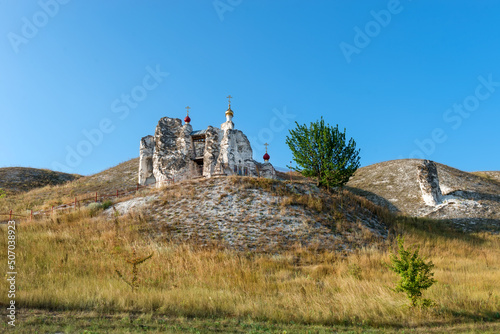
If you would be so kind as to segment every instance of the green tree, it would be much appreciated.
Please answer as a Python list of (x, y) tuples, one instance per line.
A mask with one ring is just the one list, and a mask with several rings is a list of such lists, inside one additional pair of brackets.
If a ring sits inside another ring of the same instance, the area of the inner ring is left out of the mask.
[(389, 268), (400, 276), (400, 278), (396, 285), (395, 292), (404, 292), (410, 300), (412, 307), (418, 306), (425, 307), (434, 304), (431, 300), (422, 298), (422, 291), (427, 289), (433, 285), (436, 281), (433, 277), (434, 274), (431, 271), (434, 265), (430, 260), (427, 264), (419, 254), (419, 248), (412, 250), (404, 248), (404, 239), (398, 236), (397, 240), (398, 246), (395, 254), (391, 254), (391, 264)]
[(0, 189), (0, 199), (5, 197), (6, 195), (5, 191), (1, 188)]
[(286, 137), (286, 142), (292, 152), (294, 161), (297, 163), (298, 167), (292, 167), (292, 169), (302, 173), (305, 176), (317, 178), (317, 182), (318, 186), (329, 188), (337, 187), (342, 188), (359, 166), (360, 163), (359, 150), (356, 150), (356, 143), (352, 138), (346, 142), (346, 130), (340, 132), (337, 125), (333, 128), (322, 119), (310, 124), (309, 128), (305, 125), (299, 125), (296, 121), (296, 128), (289, 131), (290, 135)]

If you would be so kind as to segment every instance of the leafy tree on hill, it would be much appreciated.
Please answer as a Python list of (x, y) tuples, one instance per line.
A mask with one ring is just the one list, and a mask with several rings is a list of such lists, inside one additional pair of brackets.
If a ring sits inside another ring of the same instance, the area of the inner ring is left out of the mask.
[(356, 150), (356, 143), (352, 138), (346, 141), (346, 130), (340, 132), (337, 125), (333, 127), (327, 124), (322, 120), (311, 123), (309, 127), (305, 125), (299, 125), (296, 121), (296, 128), (289, 131), (291, 136), (287, 136), (286, 142), (292, 152), (294, 161), (297, 163), (298, 167), (291, 167), (296, 171), (300, 172), (305, 176), (317, 178), (317, 185), (328, 188), (338, 187), (341, 189), (353, 174), (359, 167), (360, 163), (359, 150)]

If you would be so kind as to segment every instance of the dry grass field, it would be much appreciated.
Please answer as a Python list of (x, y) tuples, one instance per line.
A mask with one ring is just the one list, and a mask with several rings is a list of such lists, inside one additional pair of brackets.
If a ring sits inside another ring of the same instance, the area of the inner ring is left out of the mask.
[[(85, 332), (89, 333), (184, 332), (202, 333), (219, 332), (262, 333), (394, 332), (402, 330), (419, 333), (470, 332), (500, 332), (500, 236), (496, 233), (463, 233), (444, 220), (409, 218), (395, 214), (347, 191), (344, 195), (344, 205), (369, 211), (386, 225), (389, 237), (372, 244), (359, 242), (344, 250), (307, 247), (296, 244), (282, 251), (261, 252), (236, 250), (217, 244), (200, 246), (196, 239), (170, 240), (158, 237), (159, 231), (151, 213), (145, 210), (110, 216), (96, 205), (76, 211), (56, 214), (44, 220), (24, 221), (17, 224), (17, 278), (18, 332)], [(392, 290), (398, 277), (386, 267), (397, 235), (404, 235), (407, 245), (419, 245), (423, 255), (435, 264), (434, 271), (438, 282), (423, 294), (436, 303), (429, 309), (410, 308), (405, 296)], [(98, 189), (100, 183), (94, 176), (80, 179), (66, 185), (46, 187), (16, 196), (19, 207), (25, 207), (36, 200), (39, 206), (55, 198), (62, 198), (64, 189)], [(339, 203), (336, 197), (284, 194), (278, 208), (282, 214), (301, 207), (308, 212), (322, 214)], [(193, 198), (211, 183), (191, 183), (167, 189), (150, 190), (150, 195), (159, 195), (159, 201), (171, 206), (160, 196), (165, 196), (172, 203)], [(260, 188), (264, 191), (272, 191), (274, 182), (233, 178), (234, 192)], [(344, 215), (331, 216), (335, 232), (348, 238), (353, 226)], [(7, 249), (7, 225), (0, 225), (0, 249)], [(153, 255), (137, 266), (135, 272), (130, 262)], [(3, 309), (8, 301), (6, 294), (1, 294), (0, 303)], [(8, 291), (7, 280), (1, 280), (0, 291)], [(197, 191), (181, 192), (184, 187), (200, 187)], [(2, 270), (6, 273), (6, 261), (2, 261)], [(2, 321), (1, 330), (6, 330), (7, 324)], [(108, 177), (110, 184), (117, 181)], [(257, 205), (251, 201), (246, 206)]]
[[(199, 248), (196, 244), (160, 243), (151, 238), (150, 223), (142, 214), (129, 214), (116, 219), (102, 216), (93, 211), (83, 209), (77, 212), (55, 216), (46, 221), (26, 222), (18, 225), (18, 260), (19, 266), (17, 303), (24, 309), (39, 309), (49, 311), (96, 312), (100, 314), (122, 313), (163, 315), (168, 317), (250, 319), (268, 323), (332, 326), (336, 325), (365, 326), (380, 328), (400, 328), (430, 326), (451, 326), (457, 323), (499, 322), (500, 318), (500, 239), (498, 235), (486, 234), (466, 234), (453, 231), (438, 222), (393, 217), (391, 222), (393, 229), (406, 237), (408, 244), (420, 245), (422, 254), (434, 261), (437, 283), (426, 292), (426, 297), (435, 300), (436, 306), (427, 310), (409, 309), (405, 297), (392, 291), (396, 277), (385, 266), (389, 258), (389, 247), (363, 248), (343, 256), (335, 252), (324, 251), (318, 252), (299, 248), (281, 253), (269, 254), (247, 253), (215, 248)], [(117, 273), (117, 269), (128, 281), (132, 280), (132, 266), (125, 261), (135, 253), (138, 258), (153, 253), (152, 258), (139, 265), (137, 270), (138, 288), (133, 290)], [(2, 226), (0, 247), (6, 250), (6, 229)], [(1, 284), (2, 291), (6, 291), (7, 283), (4, 279)], [(6, 296), (2, 294), (2, 305), (7, 304)]]

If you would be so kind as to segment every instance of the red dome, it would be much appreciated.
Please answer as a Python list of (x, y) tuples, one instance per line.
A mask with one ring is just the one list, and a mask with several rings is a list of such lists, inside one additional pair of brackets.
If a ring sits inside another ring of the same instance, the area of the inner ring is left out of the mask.
[(268, 161), (270, 158), (269, 154), (266, 152), (263, 157), (264, 161)]
[(186, 116), (184, 120), (186, 124), (187, 123), (190, 123), (191, 120), (189, 116)]

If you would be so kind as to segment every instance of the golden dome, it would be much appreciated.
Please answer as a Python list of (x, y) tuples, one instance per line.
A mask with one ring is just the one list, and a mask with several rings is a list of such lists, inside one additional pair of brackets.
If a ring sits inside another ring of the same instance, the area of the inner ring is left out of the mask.
[(232, 117), (234, 115), (232, 110), (231, 109), (231, 100), (232, 96), (230, 95), (227, 96), (228, 100), (228, 109), (225, 114), (227, 117), (228, 115)]

